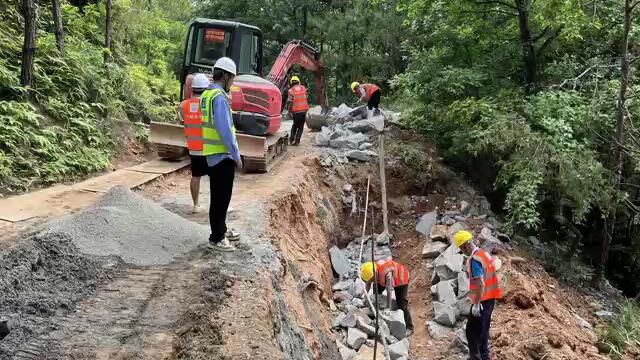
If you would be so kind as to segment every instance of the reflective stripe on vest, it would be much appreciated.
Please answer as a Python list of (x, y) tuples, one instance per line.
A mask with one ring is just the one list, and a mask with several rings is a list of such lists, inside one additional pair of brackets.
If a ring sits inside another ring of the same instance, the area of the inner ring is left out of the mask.
[(378, 286), (386, 287), (386, 278), (389, 273), (391, 273), (394, 279), (393, 287), (400, 287), (398, 286), (408, 285), (409, 281), (409, 275), (408, 271), (405, 266), (392, 260), (381, 260), (376, 262), (376, 266)]
[[(214, 119), (214, 101), (219, 96), (224, 96), (224, 100), (229, 104), (229, 98), (225, 92), (219, 88), (207, 89), (200, 97), (200, 105), (202, 121), (203, 135), (203, 155), (223, 154), (228, 153), (228, 151), (215, 126)], [(231, 108), (228, 105), (230, 126), (232, 131), (233, 136), (235, 136), (235, 129), (232, 118)]]
[(306, 88), (300, 85), (296, 85), (290, 89), (289, 92), (293, 100), (291, 108), (291, 112), (293, 113), (307, 111), (309, 107), (307, 100)]
[(369, 98), (377, 91), (381, 89), (376, 85), (374, 84), (363, 84), (362, 86), (367, 94), (367, 97)]
[(184, 133), (187, 141), (187, 145), (190, 155), (203, 155), (203, 135), (202, 118), (200, 108), (200, 99), (196, 97), (182, 101), (179, 107), (182, 116), (184, 127)]
[[(472, 258), (481, 263), (483, 268), (484, 274), (483, 278), (484, 284), (484, 289), (481, 297), (481, 301), (493, 299), (499, 299), (503, 297), (502, 290), (499, 285), (499, 280), (496, 271), (493, 257), (483, 249), (479, 248), (472, 256)], [(476, 303), (476, 296), (474, 292), (477, 288), (472, 279), (470, 283), (470, 296), (473, 303)], [(472, 278), (471, 260), (469, 260), (469, 277)]]

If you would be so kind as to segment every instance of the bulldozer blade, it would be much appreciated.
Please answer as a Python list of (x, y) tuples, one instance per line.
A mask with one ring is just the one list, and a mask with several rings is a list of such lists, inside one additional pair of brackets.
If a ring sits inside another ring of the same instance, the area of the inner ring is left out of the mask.
[(187, 148), (186, 139), (184, 135), (184, 129), (182, 125), (156, 122), (151, 122), (150, 127), (150, 134), (149, 139), (151, 143), (155, 144), (159, 156), (163, 159), (173, 161), (183, 158), (188, 153)]
[(240, 152), (243, 158), (245, 172), (267, 172), (286, 155), (288, 147), (288, 132), (280, 132), (275, 134), (264, 137), (244, 134), (237, 134), (237, 139)]

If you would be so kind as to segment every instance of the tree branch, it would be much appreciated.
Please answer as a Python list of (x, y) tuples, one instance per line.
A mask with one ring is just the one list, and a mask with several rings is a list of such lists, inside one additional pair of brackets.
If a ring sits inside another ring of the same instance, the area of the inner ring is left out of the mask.
[(543, 43), (538, 50), (538, 56), (542, 55), (543, 53), (546, 49), (554, 40), (558, 38), (564, 26), (560, 26), (559, 28), (554, 31), (554, 33), (549, 36)]
[(494, 13), (498, 13), (511, 16), (517, 16), (517, 14), (502, 10), (498, 9), (491, 9), (493, 10), (475, 11), (462, 11), (463, 14), (483, 14)]
[(533, 40), (534, 43), (540, 40), (541, 38), (545, 36), (550, 28), (550, 26), (547, 26), (542, 32), (542, 33), (535, 37)]
[(496, 0), (472, 0), (475, 4), (480, 5), (490, 5), (492, 4), (505, 6), (512, 9), (517, 10), (517, 7), (504, 1)]

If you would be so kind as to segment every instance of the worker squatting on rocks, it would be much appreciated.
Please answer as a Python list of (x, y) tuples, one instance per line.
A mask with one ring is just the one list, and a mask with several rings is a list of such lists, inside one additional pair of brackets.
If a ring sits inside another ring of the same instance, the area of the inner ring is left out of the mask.
[[(413, 325), (411, 316), (408, 307), (408, 295), (409, 273), (405, 266), (391, 259), (379, 260), (375, 262), (375, 272), (377, 276), (378, 293), (382, 294), (383, 290), (387, 290), (387, 309), (391, 309), (392, 303), (392, 293), (395, 293), (396, 302), (399, 309), (403, 311), (407, 332), (406, 336), (410, 336), (413, 332)], [(366, 289), (368, 294), (373, 283), (374, 273), (374, 264), (371, 262), (366, 262), (361, 267), (361, 278), (366, 284)]]
[(503, 297), (493, 258), (490, 253), (476, 246), (473, 241), (473, 235), (467, 231), (458, 231), (453, 238), (453, 242), (465, 255), (469, 256), (469, 265), (468, 270), (470, 282), (469, 293), (472, 302), (471, 313), (466, 326), (466, 333), (470, 356), (469, 360), (490, 360), (489, 337), (491, 318), (497, 299)]
[(232, 194), (235, 171), (243, 166), (236, 138), (229, 99), (227, 94), (237, 73), (235, 64), (231, 58), (223, 57), (215, 61), (213, 77), (214, 84), (202, 94), (200, 103), (203, 127), (203, 152), (207, 162), (210, 180), (210, 202), (209, 217), (211, 229), (211, 234), (209, 238), (209, 248), (220, 251), (232, 251), (236, 248), (228, 240), (236, 240), (240, 237), (232, 231), (227, 232), (226, 219), (228, 209)]
[(180, 104), (178, 114), (183, 123), (185, 135), (191, 163), (191, 172), (190, 191), (193, 202), (193, 213), (197, 213), (200, 209), (199, 202), (200, 183), (201, 177), (208, 174), (208, 167), (204, 151), (202, 119), (200, 108), (200, 97), (203, 92), (209, 88), (210, 84), (209, 80), (205, 74), (198, 73), (193, 76), (192, 87), (192, 96), (188, 99), (183, 100)]
[(300, 143), (305, 124), (306, 114), (309, 108), (306, 88), (300, 84), (300, 80), (298, 76), (291, 76), (290, 83), (291, 86), (288, 92), (288, 97), (286, 107), (292, 115), (293, 121), (293, 125), (291, 129), (290, 140), (290, 144), (296, 146)]
[(368, 83), (362, 84), (358, 82), (354, 82), (351, 84), (351, 88), (354, 94), (359, 97), (359, 102), (367, 103), (367, 107), (369, 111), (374, 110), (372, 115), (376, 116), (380, 114), (379, 106), (381, 99), (381, 89), (377, 85)]

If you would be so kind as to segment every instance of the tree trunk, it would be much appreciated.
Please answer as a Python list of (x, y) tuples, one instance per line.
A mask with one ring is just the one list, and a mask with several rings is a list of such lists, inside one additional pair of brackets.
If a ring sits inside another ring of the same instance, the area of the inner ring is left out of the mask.
[(23, 13), (25, 25), (24, 32), (24, 38), (22, 58), (21, 77), (21, 83), (23, 87), (33, 87), (33, 64), (35, 56), (36, 28), (36, 12), (34, 4), (34, 0), (23, 0)]
[(536, 87), (537, 58), (533, 40), (531, 34), (529, 22), (529, 0), (515, 0), (515, 4), (517, 8), (519, 23), (520, 37), (521, 45), (523, 49), (524, 77), (525, 89), (527, 93), (532, 93)]
[(614, 201), (607, 215), (606, 234), (602, 238), (600, 263), (598, 268), (596, 281), (600, 281), (604, 276), (605, 271), (608, 261), (611, 244), (615, 232), (615, 228), (617, 217), (617, 211), (620, 204), (618, 195), (622, 179), (622, 173), (624, 165), (624, 149), (627, 93), (630, 82), (630, 66), (628, 54), (629, 46), (629, 37), (632, 25), (632, 0), (625, 0), (624, 11), (624, 19), (623, 38), (621, 52), (621, 83), (617, 100), (616, 120), (615, 133), (610, 145), (610, 161), (609, 165), (611, 173), (611, 183), (614, 194)]
[(112, 42), (112, 0), (105, 0), (106, 10), (105, 38), (105, 45), (104, 62), (106, 63), (111, 60)]
[(62, 16), (61, 11), (61, 0), (53, 0), (53, 16), (55, 28), (56, 45), (60, 53), (64, 53), (64, 32)]

